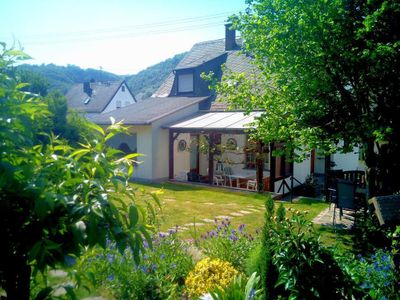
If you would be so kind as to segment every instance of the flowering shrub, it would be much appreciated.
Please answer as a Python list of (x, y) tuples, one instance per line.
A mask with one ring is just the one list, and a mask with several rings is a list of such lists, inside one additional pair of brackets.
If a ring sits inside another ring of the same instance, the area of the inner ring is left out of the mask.
[(201, 236), (201, 240), (199, 246), (205, 255), (211, 258), (217, 258), (231, 263), (238, 271), (244, 272), (245, 268), (245, 263), (249, 253), (255, 245), (254, 238), (251, 234), (247, 233), (245, 229), (245, 224), (240, 225), (237, 229), (232, 228), (231, 223), (229, 219), (226, 219), (219, 222), (215, 219), (215, 230), (210, 231)]
[(193, 262), (188, 250), (187, 245), (178, 239), (175, 232), (172, 231), (167, 234), (160, 234), (153, 238), (153, 248), (151, 249), (145, 244), (146, 251), (141, 262), (135, 265), (131, 251), (126, 251), (122, 256), (112, 243), (104, 250), (97, 250), (86, 255), (84, 259), (80, 261), (78, 270), (82, 274), (86, 274), (91, 280), (95, 288), (102, 287), (106, 287), (113, 295), (117, 299), (172, 299), (179, 298), (179, 294), (183, 292), (183, 286), (185, 278), (189, 272), (193, 267)]
[(390, 252), (379, 249), (371, 257), (365, 257), (358, 255), (357, 257), (346, 255), (339, 258), (343, 269), (345, 269), (358, 285), (361, 291), (366, 294), (372, 299), (397, 299), (400, 295), (400, 286), (396, 279), (396, 271), (393, 262), (392, 254)]
[(194, 269), (190, 272), (185, 281), (186, 289), (190, 295), (194, 297), (199, 296), (217, 288), (222, 289), (230, 284), (235, 275), (240, 274), (229, 262), (223, 261), (219, 259), (211, 259), (207, 257), (197, 263)]

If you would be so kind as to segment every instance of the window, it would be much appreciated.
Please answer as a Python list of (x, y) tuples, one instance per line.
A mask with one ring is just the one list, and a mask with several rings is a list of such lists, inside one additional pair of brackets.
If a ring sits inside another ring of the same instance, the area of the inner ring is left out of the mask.
[(192, 92), (194, 91), (193, 74), (194, 73), (185, 73), (187, 74), (182, 74), (178, 75), (178, 93), (183, 93)]
[(124, 92), (125, 92), (125, 88), (124, 84), (121, 88), (121, 91)]
[(116, 108), (121, 108), (121, 100), (117, 100), (116, 103)]

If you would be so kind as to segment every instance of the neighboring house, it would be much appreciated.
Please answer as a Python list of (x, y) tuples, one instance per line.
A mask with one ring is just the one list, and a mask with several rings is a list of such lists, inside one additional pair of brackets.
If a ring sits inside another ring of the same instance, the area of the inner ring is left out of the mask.
[[(258, 72), (251, 63), (251, 58), (240, 52), (241, 41), (235, 37), (235, 31), (226, 26), (226, 38), (195, 44), (152, 97), (122, 109), (105, 112), (92, 117), (92, 121), (103, 126), (110, 124), (110, 117), (130, 126), (131, 136), (116, 136), (110, 142), (114, 147), (144, 154), (139, 160), (143, 163), (137, 165), (134, 174), (134, 179), (152, 181), (171, 179), (180, 180), (205, 181), (211, 184), (216, 183), (218, 174), (230, 179), (225, 184), (244, 187), (249, 178), (256, 178), (256, 147), (264, 152), (264, 169), (263, 173), (265, 189), (281, 193), (291, 185), (290, 178), (295, 178), (294, 185), (304, 182), (307, 176), (312, 173), (325, 172), (325, 160), (312, 152), (309, 159), (299, 163), (290, 163), (283, 157), (272, 157), (272, 148), (280, 148), (279, 143), (265, 146), (249, 141), (247, 132), (252, 121), (259, 116), (261, 112), (256, 112), (246, 115), (240, 111), (228, 111), (227, 104), (208, 88), (209, 83), (200, 77), (202, 73), (213, 72), (217, 79), (221, 78), (223, 71), (222, 64), (230, 71), (247, 73)], [(336, 167), (342, 169), (359, 168), (357, 154), (350, 160), (339, 157)], [(209, 145), (214, 151), (207, 151)]]
[(89, 119), (97, 114), (106, 113), (136, 103), (136, 99), (127, 86), (125, 81), (108, 82), (85, 82), (81, 84), (76, 84), (66, 93), (67, 103), (69, 108), (85, 114)]

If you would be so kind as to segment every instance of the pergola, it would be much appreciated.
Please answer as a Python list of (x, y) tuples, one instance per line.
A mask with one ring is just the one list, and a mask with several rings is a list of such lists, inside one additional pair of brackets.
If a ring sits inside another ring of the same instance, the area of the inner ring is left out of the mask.
[[(186, 133), (207, 134), (209, 137), (209, 149), (212, 149), (215, 145), (215, 136), (218, 134), (247, 134), (256, 118), (260, 116), (262, 112), (253, 112), (249, 114), (240, 111), (222, 112), (216, 112), (204, 111), (206, 112), (201, 112), (187, 119), (164, 127), (165, 128), (169, 129), (169, 178), (174, 179), (174, 142), (181, 133)], [(209, 163), (208, 168), (208, 180), (210, 185), (213, 185), (214, 169), (214, 151), (208, 151), (208, 159)], [(273, 144), (271, 144), (269, 153), (270, 157), (270, 189), (274, 190), (275, 174), (275, 159), (272, 155), (272, 150)], [(256, 177), (259, 187), (263, 185), (259, 184), (263, 181), (263, 167), (264, 163), (261, 159), (257, 164), (256, 171)], [(261, 152), (263, 148), (261, 142), (257, 142), (257, 147)]]

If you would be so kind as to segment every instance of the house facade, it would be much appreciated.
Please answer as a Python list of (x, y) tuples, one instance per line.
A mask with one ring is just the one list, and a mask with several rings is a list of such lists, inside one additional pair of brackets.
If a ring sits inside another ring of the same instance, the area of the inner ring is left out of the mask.
[(98, 114), (105, 113), (122, 108), (137, 102), (134, 96), (129, 89), (125, 81), (121, 80), (122, 81), (106, 82), (85, 82), (81, 84), (75, 84), (66, 94), (67, 103), (69, 108), (79, 112), (84, 113), (86, 117), (90, 118)]
[[(99, 113), (89, 117), (94, 122), (103, 126), (111, 124), (110, 117), (129, 126), (130, 135), (117, 136), (110, 140), (111, 145), (126, 152), (137, 152), (143, 154), (138, 160), (133, 179), (145, 181), (160, 181), (169, 180), (192, 181), (229, 186), (235, 188), (254, 188), (254, 182), (258, 185), (262, 184), (264, 190), (284, 193), (303, 182), (311, 173), (324, 174), (327, 165), (325, 157), (319, 156), (316, 152), (310, 153), (309, 158), (300, 163), (291, 163), (283, 157), (272, 157), (273, 150), (279, 148), (279, 144), (262, 145), (259, 141), (250, 141), (249, 136), (253, 121), (262, 114), (258, 112), (247, 114), (241, 111), (230, 111), (226, 103), (208, 88), (209, 83), (202, 78), (200, 74), (212, 72), (216, 78), (220, 79), (224, 70), (223, 65), (230, 71), (248, 74), (257, 71), (251, 63), (251, 58), (240, 52), (241, 40), (236, 38), (234, 30), (226, 26), (224, 39), (204, 42), (196, 44), (192, 48), (162, 84), (152, 97), (119, 109), (113, 109), (112, 101)], [(331, 161), (335, 161), (336, 168), (345, 170), (362, 168), (358, 159), (358, 153), (347, 155), (336, 154), (331, 157)]]

